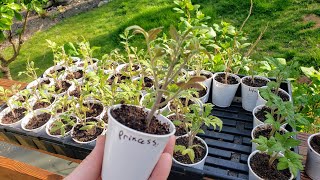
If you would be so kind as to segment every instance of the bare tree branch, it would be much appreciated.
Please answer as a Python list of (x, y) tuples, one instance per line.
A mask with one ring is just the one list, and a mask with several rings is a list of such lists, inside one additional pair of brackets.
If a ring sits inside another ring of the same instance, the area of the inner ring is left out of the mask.
[(253, 0), (250, 0), (251, 5), (250, 6), (249, 13), (247, 17), (243, 22), (240, 28), (240, 30), (241, 32), (243, 28), (246, 23), (250, 17), (252, 13), (253, 5)]

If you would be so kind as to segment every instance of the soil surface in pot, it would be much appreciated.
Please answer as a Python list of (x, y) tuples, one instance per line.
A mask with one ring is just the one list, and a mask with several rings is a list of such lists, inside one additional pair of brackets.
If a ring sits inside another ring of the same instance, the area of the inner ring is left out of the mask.
[(155, 116), (153, 116), (150, 124), (148, 128), (146, 119), (148, 114), (147, 112), (144, 112), (143, 108), (141, 108), (133, 106), (121, 105), (121, 107), (116, 109), (111, 110), (111, 114), (113, 117), (115, 119), (120, 123), (135, 130), (151, 134), (163, 135), (168, 134), (170, 133), (169, 128), (169, 124), (163, 123), (157, 120)]
[[(61, 132), (60, 128), (55, 131), (52, 131), (52, 128), (55, 128), (57, 125), (53, 123), (52, 122), (50, 129), (50, 131), (49, 131), (51, 135), (62, 135)], [(61, 121), (59, 122), (63, 121), (61, 122), (66, 125), (65, 128), (65, 133), (67, 133), (71, 130), (73, 126), (72, 126), (65, 121), (66, 120), (60, 119), (55, 121)], [(70, 116), (70, 118), (75, 124), (77, 121), (78, 120), (74, 117)]]
[(259, 87), (266, 86), (268, 82), (267, 80), (256, 77), (254, 77), (254, 82), (252, 82), (252, 77), (247, 77), (249, 78), (245, 78), (243, 81), (243, 83), (247, 85), (248, 86), (255, 87)]
[[(269, 138), (269, 136), (272, 130), (271, 127), (269, 128), (262, 128), (264, 129), (260, 128), (257, 128), (253, 135), (254, 135), (254, 138), (259, 138), (259, 136), (263, 136), (264, 137)], [(286, 133), (282, 130), (279, 131), (281, 132), (277, 131), (282, 135)]]
[(318, 136), (315, 136), (311, 139), (310, 144), (313, 149), (318, 153), (320, 154), (320, 135), (316, 135)]
[(122, 81), (130, 79), (130, 77), (125, 76), (121, 74), (115, 74), (117, 75), (112, 75), (110, 79), (108, 79), (109, 86), (110, 85), (111, 85), (116, 77), (118, 77), (118, 83), (121, 83)]
[(88, 108), (90, 109), (86, 112), (86, 117), (95, 117), (99, 116), (102, 112), (103, 110), (103, 106), (100, 104), (94, 103), (91, 103), (87, 104), (82, 104)]
[(37, 101), (33, 107), (33, 111), (34, 110), (42, 108), (46, 108), (52, 104), (54, 102), (55, 98), (53, 96), (50, 100), (51, 103), (45, 102)]
[[(91, 141), (97, 138), (103, 132), (103, 128), (98, 127), (94, 127), (90, 129), (84, 130), (79, 130), (84, 126), (81, 124), (77, 124), (74, 128), (73, 132), (73, 136), (72, 137), (77, 140), (82, 142), (86, 142)], [(87, 122), (97, 122), (96, 119), (89, 119), (91, 118), (87, 119)]]
[(49, 74), (50, 72), (50, 74), (59, 73), (63, 71), (65, 71), (66, 68), (65, 67), (61, 67), (61, 68), (54, 70), (55, 69), (50, 70)]
[(65, 81), (61, 81), (61, 87), (59, 87), (56, 83), (55, 88), (55, 92), (58, 93), (62, 93), (68, 90), (68, 89), (71, 85), (71, 84)]
[(273, 179), (282, 180), (286, 180), (290, 179), (291, 175), (289, 169), (281, 170), (282, 171), (277, 170), (277, 168), (278, 160), (275, 160), (272, 165), (270, 169), (268, 164), (270, 157), (269, 155), (260, 153), (255, 153), (257, 154), (253, 155), (250, 161), (250, 165), (253, 171), (260, 177), (267, 180), (275, 180)]
[[(193, 144), (195, 145), (196, 144), (201, 146), (203, 147), (194, 147), (193, 149), (195, 153), (194, 163), (193, 161), (192, 163), (187, 153), (186, 155), (182, 155), (181, 152), (175, 152), (173, 155), (174, 159), (178, 161), (185, 164), (192, 164), (196, 163), (200, 161), (205, 157), (206, 153), (206, 148), (204, 144), (199, 140), (196, 137)], [(182, 145), (186, 147), (188, 147), (188, 137), (182, 137), (177, 139), (176, 140), (176, 145)]]
[(74, 96), (75, 97), (80, 98), (80, 89), (78, 86), (76, 89), (70, 92), (70, 96)]
[[(205, 88), (201, 90), (197, 90), (198, 94), (199, 99), (200, 98), (205, 96), (207, 92), (207, 89)], [(194, 93), (193, 96), (193, 97), (197, 97)]]
[(3, 117), (1, 121), (4, 124), (11, 124), (16, 122), (20, 120), (24, 117), (27, 110), (24, 108), (18, 108), (13, 110), (15, 115), (15, 116), (13, 115), (11, 111), (7, 114), (4, 116)]
[[(267, 118), (266, 116), (268, 112), (269, 113), (271, 114), (271, 109), (269, 107), (263, 106), (262, 108), (255, 113), (256, 118), (262, 122), (263, 122), (268, 119)], [(275, 121), (277, 118), (277, 114), (275, 114), (274, 117)]]
[(222, 74), (217, 74), (219, 75), (215, 76), (215, 80), (221, 83), (226, 84), (237, 84), (238, 82), (236, 78), (232, 76), (229, 75), (227, 78), (227, 82), (225, 82), (225, 73), (220, 73)]
[[(186, 133), (184, 126), (183, 128), (183, 124), (178, 125), (180, 126), (175, 126), (176, 128), (175, 136), (181, 136), (186, 134), (187, 132)], [(172, 121), (177, 120), (178, 120), (176, 117), (176, 115), (173, 115), (168, 118), (168, 119)], [(183, 116), (179, 116), (179, 120), (182, 121), (185, 119)]]
[(37, 117), (33, 117), (29, 120), (28, 124), (24, 127), (27, 129), (34, 129), (38, 128), (42, 126), (46, 123), (48, 122), (51, 117), (52, 116), (48, 113), (43, 113), (36, 116)]
[(144, 87), (151, 88), (153, 85), (153, 80), (147, 77), (144, 77)]
[(78, 70), (78, 71), (68, 74), (66, 77), (67, 80), (78, 79), (82, 78), (83, 76), (83, 71), (82, 70)]
[[(289, 101), (290, 100), (288, 95), (284, 93), (281, 91), (280, 92), (279, 90), (278, 95), (283, 101)], [(272, 90), (273, 93), (275, 93), (275, 90)], [(264, 96), (263, 99), (265, 99)]]

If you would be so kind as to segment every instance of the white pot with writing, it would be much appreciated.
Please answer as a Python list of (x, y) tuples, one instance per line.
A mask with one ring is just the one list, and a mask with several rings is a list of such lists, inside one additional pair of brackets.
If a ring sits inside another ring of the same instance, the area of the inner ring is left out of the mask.
[(311, 135), (308, 139), (308, 148), (306, 164), (305, 171), (308, 176), (312, 179), (316, 180), (320, 179), (320, 153), (315, 151), (313, 147), (311, 145), (311, 140), (313, 140), (313, 138), (317, 136), (320, 137), (320, 133), (318, 133)]
[(235, 95), (241, 80), (238, 76), (234, 74), (228, 73), (229, 76), (235, 78), (237, 82), (238, 83), (232, 84), (228, 84), (222, 83), (216, 80), (217, 77), (226, 74), (223, 72), (217, 72), (219, 73), (215, 73), (213, 77), (212, 92), (212, 103), (218, 106), (219, 107), (229, 107), (231, 104)]
[(252, 86), (247, 85), (248, 81), (247, 83), (248, 79), (250, 81), (252, 80), (252, 76), (246, 76), (241, 79), (241, 89), (242, 105), (243, 109), (247, 110), (248, 111), (252, 111), (256, 106), (256, 104), (258, 96), (258, 88), (259, 88), (266, 85), (270, 80), (267, 78), (259, 76), (254, 76), (254, 80), (258, 81), (262, 83), (261, 86), (257, 84), (255, 84), (255, 88), (252, 84)]
[[(175, 131), (175, 127), (172, 122), (160, 114), (154, 114), (155, 118), (162, 123), (168, 124), (169, 128), (169, 133), (164, 135), (159, 135), (146, 133), (135, 130), (124, 125), (116, 120), (111, 113), (118, 109), (123, 109), (123, 106), (127, 108), (141, 108), (143, 107), (129, 105), (113, 105), (108, 110), (108, 128), (105, 146), (102, 173), (102, 179), (105, 180), (115, 179), (113, 180), (142, 179), (148, 179), (150, 175), (161, 155), (169, 139), (169, 137), (174, 135)], [(141, 110), (146, 113), (150, 112), (149, 108)], [(122, 171), (125, 170), (125, 173)]]
[[(256, 106), (263, 105), (265, 105), (267, 102), (261, 95), (260, 91), (258, 89), (258, 96), (256, 104)], [(284, 90), (280, 88), (279, 91), (280, 92), (286, 95), (287, 95), (288, 98), (289, 96), (289, 101), (292, 101), (292, 99), (290, 95)], [(267, 86), (263, 86), (265, 87), (260, 87), (263, 88), (267, 88)]]
[[(264, 180), (264, 179), (257, 175), (254, 171), (251, 166), (251, 161), (252, 157), (258, 153), (262, 153), (258, 150), (253, 151), (250, 155), (249, 155), (247, 163), (249, 168), (249, 180)], [(289, 180), (291, 180), (295, 177), (294, 176), (291, 172), (291, 176)], [(284, 154), (280, 154), (278, 155), (282, 157), (283, 155)], [(267, 166), (266, 168), (268, 168)]]
[[(208, 154), (208, 147), (205, 141), (199, 137), (197, 136), (194, 137), (198, 140), (203, 144), (200, 146), (204, 146), (203, 148), (207, 149), (206, 150), (205, 156), (200, 161), (190, 164), (188, 164), (180, 162), (173, 157), (173, 161), (178, 164), (183, 166), (192, 167), (198, 169), (203, 170), (206, 158), (207, 158)], [(177, 139), (188, 136), (188, 134), (185, 135), (177, 137)]]

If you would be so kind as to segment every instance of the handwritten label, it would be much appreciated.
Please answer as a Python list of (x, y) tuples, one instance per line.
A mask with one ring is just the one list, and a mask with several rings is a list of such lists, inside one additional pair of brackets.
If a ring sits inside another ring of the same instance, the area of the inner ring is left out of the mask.
[(257, 93), (257, 90), (254, 88), (249, 88), (249, 92)]
[(148, 139), (138, 138), (131, 135), (129, 135), (123, 134), (125, 133), (121, 130), (119, 133), (119, 139), (122, 140), (132, 141), (140, 144), (145, 145), (143, 144), (149, 145), (149, 144), (155, 147), (159, 145), (156, 141), (157, 140)]

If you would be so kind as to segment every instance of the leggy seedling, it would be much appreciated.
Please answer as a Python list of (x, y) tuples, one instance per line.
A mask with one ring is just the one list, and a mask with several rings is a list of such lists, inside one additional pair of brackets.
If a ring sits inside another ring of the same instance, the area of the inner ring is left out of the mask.
[(196, 135), (199, 133), (204, 133), (204, 131), (200, 128), (204, 125), (208, 126), (212, 126), (215, 130), (218, 126), (221, 131), (223, 122), (217, 117), (210, 115), (213, 107), (213, 105), (208, 103), (207, 104), (203, 104), (202, 108), (201, 105), (197, 104), (193, 104), (189, 106), (191, 112), (186, 114), (186, 119), (190, 124), (191, 126), (189, 127), (190, 131), (186, 134), (188, 134), (188, 145), (187, 147), (182, 145), (175, 145), (174, 151), (175, 153), (179, 152), (183, 155), (189, 154), (188, 155), (190, 159), (192, 163), (193, 162), (194, 162), (195, 155), (194, 148), (199, 146), (203, 148), (202, 146), (198, 144), (194, 144), (194, 140)]
[[(303, 166), (301, 161), (302, 157), (301, 155), (294, 153), (296, 152), (291, 151), (291, 148), (293, 148), (299, 145), (300, 141), (293, 138), (293, 136), (297, 133), (291, 132), (287, 132), (281, 136), (280, 133), (276, 132), (274, 136), (270, 137), (269, 139), (265, 137), (261, 136), (257, 139), (252, 140), (252, 142), (259, 144), (258, 145), (257, 149), (268, 154), (270, 157), (268, 164), (270, 169), (272, 166), (275, 160), (278, 159), (279, 161), (277, 165), (277, 169), (280, 170), (288, 169), (288, 167), (290, 171), (296, 178), (298, 171), (299, 170), (303, 170)], [(284, 156), (278, 156), (281, 152)]]
[(51, 124), (50, 130), (50, 134), (54, 134), (55, 133), (60, 135), (64, 137), (71, 129), (76, 123), (75, 118), (76, 117), (71, 116), (70, 113), (65, 113), (58, 115), (56, 120)]
[(16, 115), (14, 111), (14, 109), (12, 105), (18, 105), (20, 104), (18, 100), (17, 101), (13, 100), (11, 104), (9, 101), (9, 100), (11, 96), (11, 95), (16, 94), (19, 90), (20, 86), (18, 85), (15, 85), (11, 86), (11, 89), (5, 89), (4, 87), (0, 86), (0, 101), (4, 101), (8, 106), (9, 107), (14, 118), (16, 117)]

